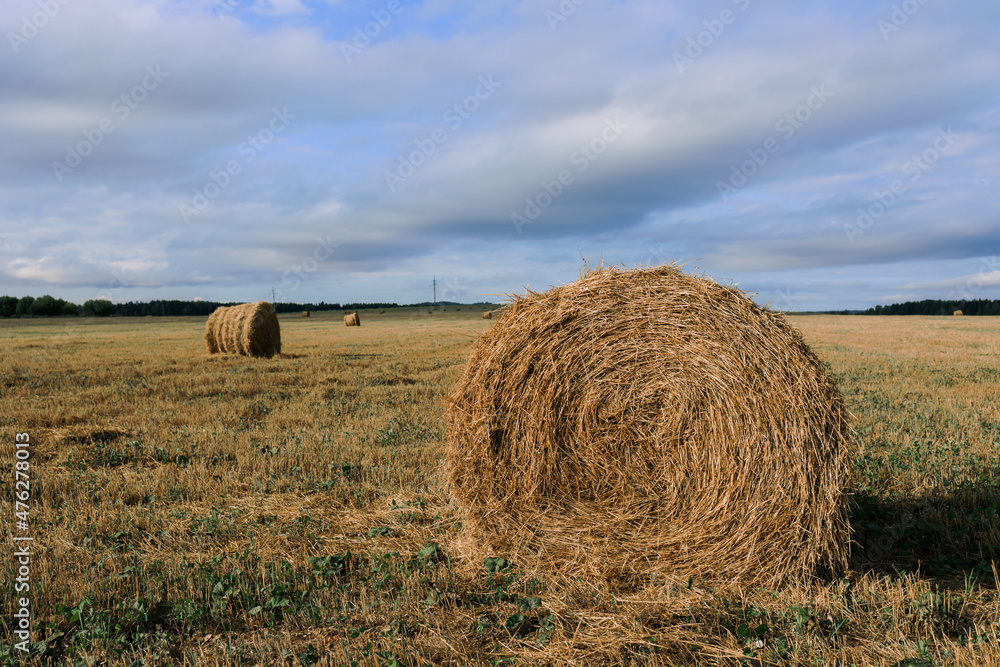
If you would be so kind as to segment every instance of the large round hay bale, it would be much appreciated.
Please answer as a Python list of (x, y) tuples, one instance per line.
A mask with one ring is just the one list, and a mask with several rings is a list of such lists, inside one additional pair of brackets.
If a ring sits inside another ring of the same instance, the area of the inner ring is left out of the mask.
[(961, 310), (956, 310), (953, 312), (953, 316), (963, 316), (963, 311)]
[(280, 328), (276, 312), (271, 304), (265, 301), (261, 302), (218, 308), (208, 318), (205, 336), (207, 348), (210, 354), (221, 352), (258, 357), (270, 357), (281, 352)]
[(357, 311), (349, 314), (344, 317), (345, 326), (360, 326), (360, 319)]
[(572, 284), (515, 298), (475, 345), (462, 376), (449, 398), (446, 467), (449, 486), (476, 543), (484, 551), (570, 574), (590, 574), (627, 582), (657, 572), (773, 585), (843, 571), (850, 551), (845, 491), (848, 472), (849, 428), (843, 400), (822, 364), (783, 316), (758, 306), (739, 290), (667, 266), (627, 271), (607, 267), (589, 272)]

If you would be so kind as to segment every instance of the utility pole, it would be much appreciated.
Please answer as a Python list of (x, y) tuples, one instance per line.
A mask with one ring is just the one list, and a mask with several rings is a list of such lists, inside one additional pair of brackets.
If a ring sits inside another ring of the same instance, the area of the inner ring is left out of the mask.
[(272, 306), (274, 306), (275, 302), (275, 290), (273, 286), (272, 287)]
[(435, 276), (432, 283), (433, 287), (433, 296), (434, 294), (433, 301), (436, 308), (436, 276)]

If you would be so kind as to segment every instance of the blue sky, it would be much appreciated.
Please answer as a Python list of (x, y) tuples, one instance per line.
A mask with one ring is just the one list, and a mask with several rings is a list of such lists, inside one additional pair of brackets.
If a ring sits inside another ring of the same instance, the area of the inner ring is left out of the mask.
[(572, 281), (585, 260), (628, 265), (679, 261), (785, 310), (856, 308), (922, 298), (1000, 298), (1000, 61), (995, 44), (1000, 8), (996, 3), (717, 1), (710, 2), (549, 0), (519, 2), (234, 0), (166, 1), (11, 0), (0, 9), (0, 293), (124, 301), (163, 298), (247, 301), (269, 298), (273, 287), (283, 301), (420, 301), (429, 299), (434, 276), (442, 299), (471, 302)]

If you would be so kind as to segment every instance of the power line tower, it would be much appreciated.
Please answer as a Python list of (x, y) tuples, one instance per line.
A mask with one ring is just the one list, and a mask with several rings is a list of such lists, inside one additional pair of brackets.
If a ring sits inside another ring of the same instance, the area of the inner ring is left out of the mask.
[(432, 282), (433, 290), (433, 301), (435, 308), (436, 306), (436, 276), (435, 276)]

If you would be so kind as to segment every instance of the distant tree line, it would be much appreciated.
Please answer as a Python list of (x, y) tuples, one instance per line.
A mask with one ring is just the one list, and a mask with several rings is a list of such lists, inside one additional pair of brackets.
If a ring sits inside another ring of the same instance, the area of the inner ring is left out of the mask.
[(81, 306), (65, 300), (55, 298), (50, 295), (44, 295), (37, 298), (26, 296), (19, 298), (5, 295), (0, 297), (0, 317), (41, 317), (64, 316), (109, 316), (115, 314), (115, 306), (111, 301), (99, 299), (87, 301)]
[[(372, 309), (383, 309), (400, 307), (397, 303), (348, 303), (343, 305), (343, 307), (335, 304), (333, 309), (353, 310)], [(308, 310), (308, 308), (304, 308), (301, 310)]]
[[(160, 316), (207, 316), (220, 306), (235, 306), (235, 302), (156, 300), (148, 302), (128, 302), (116, 305), (108, 300), (100, 299), (88, 300), (82, 306), (48, 295), (37, 298), (29, 296), (22, 297), (0, 296), (0, 317), (103, 316), (115, 315), (129, 317)], [(291, 303), (281, 302), (273, 304), (277, 313), (284, 313), (306, 311), (385, 309), (404, 307), (396, 303), (327, 303), (322, 301), (318, 303)], [(464, 305), (459, 303), (440, 301), (437, 306)], [(431, 302), (427, 302), (416, 306), (431, 306)]]
[(978, 316), (1000, 315), (1000, 300), (979, 299), (975, 300), (928, 300), (900, 303), (887, 306), (878, 305), (863, 312), (867, 315), (950, 315), (959, 310), (966, 316)]
[[(236, 302), (193, 301), (171, 300), (155, 300), (148, 302), (129, 302), (117, 305), (119, 315), (126, 316), (207, 316), (220, 306), (236, 305)], [(337, 303), (295, 303), (280, 302), (273, 304), (276, 312), (281, 313), (305, 311), (341, 310), (341, 305)]]

